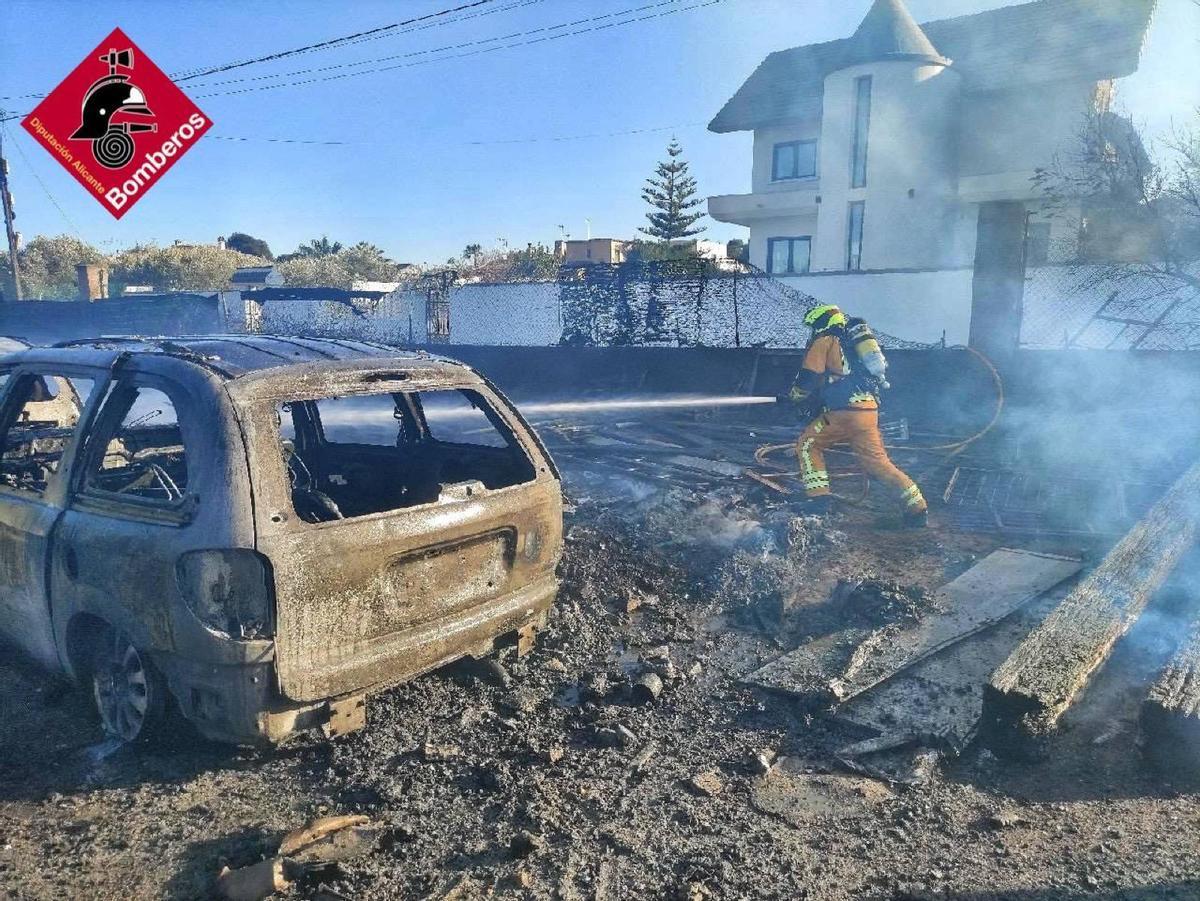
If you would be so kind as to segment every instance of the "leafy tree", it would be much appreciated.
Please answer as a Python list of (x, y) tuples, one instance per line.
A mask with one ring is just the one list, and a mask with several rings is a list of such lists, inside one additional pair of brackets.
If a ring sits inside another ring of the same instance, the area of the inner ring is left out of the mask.
[[(20, 251), (18, 256), (23, 296), (28, 299), (73, 299), (77, 294), (76, 267), (80, 263), (93, 264), (106, 262), (104, 254), (94, 247), (72, 236), (61, 235), (53, 237), (39, 236), (29, 241)], [(11, 285), (11, 268), (6, 254), (1, 267), (3, 274), (0, 284)]]
[(749, 247), (747, 242), (742, 239), (730, 239), (726, 245), (726, 257), (733, 260), (743, 263), (749, 263)]
[(297, 254), (293, 258), (277, 263), (277, 268), (288, 287), (306, 287), (325, 286), (349, 289), (354, 278), (339, 254), (317, 255), (305, 255)]
[(274, 259), (266, 241), (241, 232), (232, 232), (226, 240), (226, 248), (270, 261)]
[(1152, 275), (1166, 291), (1185, 286), (1200, 291), (1196, 262), (1200, 259), (1200, 119), (1193, 128), (1180, 131), (1155, 155), (1148, 152), (1136, 127), (1128, 118), (1104, 111), (1087, 116), (1075, 150), (1035, 173), (1050, 216), (1069, 221), (1080, 238), (1076, 256), (1079, 261), (1095, 264), (1097, 272), (1107, 279)]
[(383, 250), (372, 243), (362, 241), (346, 249), (337, 244), (339, 249), (331, 253), (290, 255), (287, 259), (279, 258), (277, 266), (287, 285), (301, 287), (327, 286), (349, 289), (354, 281), (402, 281), (407, 273), (402, 267), (386, 257)]
[(360, 242), (336, 255), (351, 275), (352, 280), (391, 281), (399, 281), (399, 269), (396, 264), (385, 256), (381, 248), (368, 242)]
[[(513, 283), (553, 280), (557, 274), (559, 263), (552, 250), (544, 245), (531, 243), (524, 249), (517, 250), (504, 247), (485, 250), (478, 244), (468, 245), (464, 250), (464, 263), (470, 258), (469, 278), (474, 282)], [(458, 261), (451, 258), (449, 265), (456, 265)]]
[(696, 196), (696, 182), (688, 173), (688, 163), (680, 158), (683, 152), (677, 140), (673, 139), (667, 148), (668, 160), (658, 163), (655, 176), (647, 179), (641, 195), (652, 209), (646, 215), (650, 226), (638, 229), (643, 233), (665, 242), (671, 240), (693, 236), (704, 231), (703, 227), (693, 227), (705, 215), (695, 209), (704, 201)]
[(206, 292), (217, 291), (227, 288), (235, 268), (262, 264), (261, 258), (211, 245), (175, 245), (160, 247), (153, 244), (137, 245), (110, 257), (110, 284), (115, 295), (126, 285), (149, 285), (157, 291), (185, 291)]
[(661, 241), (636, 240), (630, 243), (626, 253), (626, 260), (635, 264), (648, 262), (676, 261), (681, 260), (696, 259), (698, 255), (693, 247), (686, 242), (682, 244), (672, 244)]
[(326, 235), (320, 238), (312, 240), (298, 248), (297, 254), (303, 257), (320, 257), (333, 255), (339, 252), (343, 249), (343, 245), (339, 242), (330, 242)]

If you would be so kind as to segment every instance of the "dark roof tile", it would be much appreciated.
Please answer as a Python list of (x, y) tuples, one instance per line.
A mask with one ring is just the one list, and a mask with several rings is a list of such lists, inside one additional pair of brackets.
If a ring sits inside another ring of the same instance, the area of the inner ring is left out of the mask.
[[(1141, 49), (1157, 0), (1038, 0), (1029, 3), (921, 24), (920, 28), (936, 52), (951, 60), (953, 69), (962, 74), (967, 91), (991, 91), (1022, 83), (1043, 83), (1068, 78), (1101, 80), (1126, 76), (1136, 71)], [(830, 73), (863, 61), (863, 45), (850, 38), (793, 48), (768, 55), (708, 126), (716, 133), (751, 129), (772, 122), (820, 118), (824, 77)], [(872, 40), (890, 41), (897, 47), (913, 47), (914, 36), (901, 25), (887, 24), (885, 12), (880, 14), (882, 24), (871, 27)], [(888, 28), (901, 30), (888, 37)]]

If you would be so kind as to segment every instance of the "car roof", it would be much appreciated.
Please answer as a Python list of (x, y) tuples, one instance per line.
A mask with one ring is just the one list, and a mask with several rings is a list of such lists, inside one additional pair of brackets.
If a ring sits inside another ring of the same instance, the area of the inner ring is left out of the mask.
[(177, 337), (111, 336), (64, 341), (49, 348), (35, 348), (13, 354), (15, 359), (68, 361), (78, 353), (87, 356), (89, 363), (110, 364), (122, 355), (150, 355), (173, 358), (201, 367), (228, 381), (252, 373), (306, 364), (363, 361), (386, 361), (413, 368), (460, 372), (470, 368), (459, 362), (422, 351), (406, 351), (380, 343), (346, 339), (273, 336), (267, 335), (198, 335)]

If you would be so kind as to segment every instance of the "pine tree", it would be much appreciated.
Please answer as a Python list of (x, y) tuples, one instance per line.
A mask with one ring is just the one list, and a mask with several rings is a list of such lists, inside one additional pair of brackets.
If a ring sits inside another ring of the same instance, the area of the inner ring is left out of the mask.
[(668, 160), (659, 163), (656, 168), (656, 177), (648, 178), (642, 192), (643, 198), (653, 209), (645, 215), (650, 223), (648, 227), (638, 229), (643, 233), (663, 241), (689, 237), (704, 232), (704, 227), (692, 228), (705, 214), (694, 209), (704, 202), (696, 196), (696, 182), (688, 173), (688, 163), (680, 158), (683, 151), (677, 140), (673, 138), (667, 149)]

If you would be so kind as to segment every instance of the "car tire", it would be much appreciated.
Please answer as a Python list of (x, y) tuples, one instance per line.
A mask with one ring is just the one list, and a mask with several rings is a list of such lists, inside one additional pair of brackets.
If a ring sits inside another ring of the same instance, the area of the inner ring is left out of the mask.
[(167, 690), (164, 680), (147, 656), (122, 631), (106, 625), (95, 637), (89, 663), (92, 697), (102, 728), (109, 737), (127, 743), (146, 741), (154, 737), (161, 727), (165, 715)]

